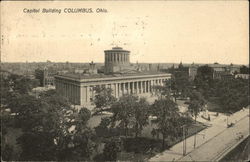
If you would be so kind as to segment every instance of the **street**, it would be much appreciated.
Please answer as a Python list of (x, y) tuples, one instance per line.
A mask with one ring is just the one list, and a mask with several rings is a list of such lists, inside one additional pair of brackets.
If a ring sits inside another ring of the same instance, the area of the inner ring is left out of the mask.
[[(196, 120), (211, 125), (207, 128), (200, 132), (196, 136), (196, 148), (194, 148), (194, 135), (186, 139), (186, 156), (183, 157), (183, 142), (178, 143), (169, 149), (149, 159), (149, 161), (191, 161), (194, 159), (201, 161), (201, 158), (208, 162), (209, 158), (215, 157), (215, 156), (229, 145), (234, 142), (235, 138), (237, 137), (236, 133), (242, 132), (242, 134), (247, 135), (249, 128), (248, 126), (249, 122), (248, 113), (249, 115), (249, 109), (243, 109), (231, 115), (228, 119), (229, 122), (233, 122), (236, 124), (232, 127), (227, 129), (227, 116), (221, 114), (217, 117), (211, 115), (211, 121), (207, 121), (200, 117)], [(191, 156), (193, 158), (190, 158), (190, 154)]]

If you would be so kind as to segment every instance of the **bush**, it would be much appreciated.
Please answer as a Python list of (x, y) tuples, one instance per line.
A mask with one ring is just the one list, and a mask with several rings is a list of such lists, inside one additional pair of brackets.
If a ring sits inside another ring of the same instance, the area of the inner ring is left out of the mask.
[(144, 137), (140, 137), (136, 138), (124, 138), (123, 140), (123, 144), (124, 150), (128, 152), (143, 153), (148, 152), (149, 150), (161, 148), (161, 141), (159, 140), (146, 138)]
[(10, 161), (12, 157), (13, 151), (13, 146), (6, 144), (3, 149), (2, 152), (2, 160), (6, 161)]
[(119, 139), (111, 139), (110, 141), (106, 143), (103, 151), (103, 157), (104, 159), (102, 160), (109, 161), (115, 161), (117, 158), (117, 153), (121, 151), (121, 144)]

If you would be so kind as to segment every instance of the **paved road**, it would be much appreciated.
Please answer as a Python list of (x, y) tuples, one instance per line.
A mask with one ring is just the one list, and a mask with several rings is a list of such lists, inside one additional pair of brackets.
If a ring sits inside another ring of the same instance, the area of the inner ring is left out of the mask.
[[(228, 150), (236, 145), (241, 141), (248, 136), (249, 136), (249, 117), (246, 116), (246, 117), (236, 123), (233, 127), (226, 129), (215, 137), (208, 141), (207, 142), (184, 157), (183, 157), (177, 160), (179, 161), (218, 161), (227, 151)], [(245, 138), (240, 138), (241, 135), (245, 136), (243, 137)]]
[[(220, 133), (226, 130), (227, 128), (227, 116), (221, 114), (217, 117), (211, 116), (211, 121), (209, 122), (201, 118), (197, 119), (206, 123), (210, 125), (211, 126), (206, 129), (205, 129), (197, 134), (196, 139), (196, 148), (201, 146), (218, 135)], [(149, 159), (149, 161), (175, 161), (179, 159), (183, 158), (183, 142), (180, 142), (175, 145), (168, 150), (165, 151)], [(229, 117), (229, 122), (237, 122), (244, 117), (246, 117), (249, 113), (249, 109), (244, 109), (246, 110), (239, 111)], [(194, 141), (194, 136), (192, 136), (186, 139), (187, 146), (186, 149), (187, 154), (195, 150), (194, 145), (193, 147)], [(247, 128), (248, 130), (248, 124), (242, 127), (243, 129)], [(210, 147), (210, 149), (215, 147), (213, 146), (214, 147)], [(237, 127), (234, 128), (238, 128), (238, 125)], [(190, 159), (189, 159), (189, 160), (193, 161)]]

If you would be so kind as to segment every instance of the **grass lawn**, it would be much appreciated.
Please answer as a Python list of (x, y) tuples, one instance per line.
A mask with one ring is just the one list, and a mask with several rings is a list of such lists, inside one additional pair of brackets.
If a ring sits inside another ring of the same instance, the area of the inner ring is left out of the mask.
[(207, 108), (209, 111), (223, 113), (225, 112), (225, 109), (224, 111), (218, 103), (219, 103), (218, 99), (219, 101), (218, 97), (211, 97), (210, 96), (209, 101), (207, 104)]
[[(118, 159), (116, 160), (125, 161), (145, 161), (150, 158), (161, 152), (162, 152), (162, 141), (160, 136), (159, 139), (155, 138), (144, 137), (140, 137), (136, 140), (134, 137), (130, 137), (126, 139), (123, 139), (123, 146), (122, 153), (121, 151), (118, 155)], [(204, 129), (208, 127), (203, 124), (198, 122), (195, 125), (195, 123), (191, 125), (188, 129), (188, 137), (194, 135), (194, 134), (199, 132)], [(171, 148), (174, 145), (182, 141), (182, 136), (180, 136), (173, 139), (166, 139), (166, 145), (168, 145), (167, 149)]]
[[(124, 137), (123, 140), (123, 147), (122, 151), (118, 154), (118, 160), (123, 161), (143, 161), (149, 158), (154, 156), (162, 151), (162, 134), (157, 137), (153, 137), (151, 133), (153, 129), (157, 127), (156, 125), (151, 122), (151, 120), (150, 120), (148, 125), (147, 126), (143, 128), (141, 136), (140, 136), (139, 140), (135, 140), (134, 136), (129, 136), (124, 142)], [(189, 126), (187, 134), (187, 138), (197, 133), (206, 128), (208, 127), (202, 123), (198, 122), (194, 122)], [(107, 117), (109, 115), (96, 115), (91, 118), (89, 122), (89, 125), (93, 128), (98, 125), (103, 117)], [(182, 133), (181, 135), (171, 139), (165, 139), (167, 148), (165, 149), (168, 149), (174, 145), (182, 141)], [(105, 136), (103, 131), (98, 132), (99, 136), (100, 137), (104, 137), (104, 142), (106, 138), (107, 140), (112, 136), (120, 136), (116, 133), (116, 135), (112, 133), (108, 135)], [(185, 100), (177, 100), (177, 104), (181, 107), (187, 109), (188, 105), (186, 103), (185, 105)], [(113, 130), (114, 132), (122, 132), (118, 130), (116, 131)]]
[[(128, 138), (122, 137), (123, 144), (122, 149), (122, 150), (118, 155), (118, 160), (123, 161), (143, 161), (150, 158), (154, 156), (162, 151), (162, 136), (157, 137), (153, 137), (151, 134), (152, 129), (157, 126), (153, 124), (149, 124), (148, 126), (143, 129), (143, 132), (141, 136), (136, 139), (134, 136), (129, 136)], [(208, 127), (207, 126), (199, 122), (194, 123), (194, 122), (188, 127), (187, 137), (194, 135), (194, 134), (199, 132), (204, 129)], [(166, 139), (165, 141), (166, 145), (166, 149), (168, 149), (174, 145), (182, 141), (182, 135), (178, 136), (174, 137), (176, 138)], [(105, 139), (107, 140), (111, 137), (107, 137)]]

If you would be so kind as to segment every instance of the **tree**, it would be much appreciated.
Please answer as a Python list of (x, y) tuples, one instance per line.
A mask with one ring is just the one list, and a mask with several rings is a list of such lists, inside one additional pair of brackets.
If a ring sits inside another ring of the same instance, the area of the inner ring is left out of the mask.
[(137, 96), (130, 95), (126, 95), (126, 96), (121, 97), (119, 101), (118, 101), (112, 105), (111, 110), (113, 112), (113, 116), (111, 118), (111, 123), (114, 127), (118, 121), (119, 125), (124, 131), (125, 136), (127, 137), (129, 128), (134, 128), (132, 129), (136, 137), (141, 134), (141, 130), (142, 132), (144, 125), (145, 127), (148, 123), (149, 109), (149, 104), (144, 97), (139, 99)]
[(169, 91), (171, 90), (169, 86), (168, 85), (170, 84), (166, 83), (164, 86), (160, 85), (152, 86), (153, 89), (155, 93), (158, 97), (158, 98), (169, 97), (170, 97), (171, 93), (170, 95), (171, 92)]
[(179, 96), (183, 97), (187, 97), (189, 94), (190, 90), (192, 86), (191, 87), (191, 82), (189, 81), (189, 77), (187, 72), (185, 71), (179, 70), (181, 71), (175, 71), (172, 76), (171, 79), (171, 83), (170, 81), (171, 87), (171, 89), (175, 98), (175, 102), (176, 101), (176, 97), (180, 97)]
[(149, 104), (146, 100), (145, 98), (141, 98), (137, 103), (137, 105), (135, 105), (134, 110), (135, 123), (133, 127), (134, 127), (135, 133), (135, 137), (138, 137), (138, 134), (141, 134), (141, 130), (142, 131), (144, 126), (148, 125), (149, 109)]
[(14, 74), (9, 74), (6, 76), (4, 76), (1, 72), (1, 89), (0, 93), (1, 97), (1, 102), (2, 106), (7, 107), (8, 107), (9, 104), (14, 101), (12, 98), (13, 97), (19, 95), (24, 95), (29, 93), (32, 89), (33, 88), (37, 86), (35, 80), (32, 80), (23, 76), (18, 75)]
[(5, 161), (9, 161), (13, 160), (13, 156), (12, 158), (13, 152), (13, 146), (9, 144), (7, 140), (6, 139), (6, 135), (8, 131), (8, 128), (13, 126), (12, 121), (12, 120), (11, 116), (9, 112), (5, 112), (4, 110), (1, 110), (0, 118), (1, 120), (0, 128), (1, 138), (0, 142), (2, 159)]
[(112, 89), (110, 88), (106, 88), (103, 86), (96, 86), (94, 89), (94, 90), (96, 93), (96, 94), (94, 98), (93, 102), (96, 106), (97, 110), (98, 111), (96, 112), (103, 111), (104, 108), (109, 108), (116, 100), (116, 99), (112, 94)]
[(19, 106), (15, 110), (18, 115), (16, 115), (16, 120), (20, 123), (23, 133), (18, 139), (18, 143), (22, 149), (20, 160), (57, 160), (57, 156), (58, 152), (62, 149), (62, 143), (65, 143), (64, 139), (68, 136), (68, 130), (70, 126), (66, 117), (66, 114), (70, 107), (63, 99), (56, 96), (49, 96), (43, 95), (38, 99), (32, 96), (27, 95), (25, 96), (21, 96), (18, 100)]
[(189, 112), (195, 117), (195, 123), (196, 121), (197, 117), (200, 112), (201, 111), (202, 111), (204, 106), (206, 102), (201, 93), (195, 90), (194, 90), (191, 95), (190, 98), (190, 103), (188, 107)]
[(243, 74), (249, 74), (249, 67), (248, 67), (244, 65), (240, 67), (240, 73)]
[(111, 111), (113, 114), (113, 116), (111, 118), (112, 126), (115, 126), (117, 121), (118, 123), (119, 121), (119, 127), (121, 127), (124, 131), (124, 133), (126, 137), (128, 136), (128, 132), (129, 126), (133, 125), (134, 119), (133, 121), (134, 114), (134, 110), (137, 105), (138, 97), (130, 95), (126, 95), (124, 96), (123, 96), (116, 102), (111, 106)]
[[(24, 132), (22, 136), (18, 138), (18, 143), (22, 149), (21, 160), (82, 160), (89, 160), (90, 156), (92, 152), (93, 144), (92, 138), (94, 137), (93, 133), (91, 129), (87, 127), (87, 122), (91, 115), (90, 111), (85, 108), (81, 109), (79, 112), (70, 106), (69, 102), (63, 98), (59, 96), (53, 91), (47, 91), (49, 92), (42, 93), (39, 98), (35, 98), (31, 96), (22, 96), (18, 101), (19, 105), (16, 111), (18, 115), (16, 117), (20, 124), (23, 132)], [(75, 131), (71, 132), (70, 128), (75, 125)]]
[(178, 112), (178, 108), (176, 103), (168, 98), (166, 98), (162, 99), (156, 100), (152, 106), (153, 111), (153, 115), (157, 117), (153, 122), (157, 124), (157, 128), (152, 131), (156, 132), (158, 134), (162, 134), (162, 149), (165, 149), (165, 139), (168, 137), (173, 137), (178, 133), (179, 127), (178, 121), (180, 116)]
[(117, 159), (117, 154), (120, 150), (121, 149), (120, 146), (119, 142), (115, 139), (111, 139), (110, 141), (105, 144), (103, 152), (104, 158), (103, 160), (106, 161), (116, 161)]
[[(102, 118), (100, 123), (96, 128), (95, 126), (95, 131), (97, 136), (105, 137), (109, 137), (110, 135), (110, 131), (109, 126), (110, 128), (111, 121), (110, 117), (105, 117), (103, 118)], [(113, 136), (115, 135), (113, 134), (112, 134)]]
[(239, 110), (243, 107), (247, 106), (249, 103), (249, 80), (246, 80), (238, 78), (238, 79), (227, 80), (223, 80), (217, 81), (214, 88), (215, 90), (214, 97), (218, 98), (219, 99), (214, 102), (219, 105), (221, 109), (220, 111), (227, 113), (231, 113), (235, 112)]
[(12, 89), (12, 90), (17, 92), (21, 94), (26, 94), (31, 91), (34, 85), (32, 81), (30, 80), (32, 79), (26, 78), (26, 77), (13, 74), (9, 76), (9, 82)]
[(205, 98), (208, 98), (209, 96), (210, 90), (211, 92), (210, 87), (214, 86), (213, 85), (213, 69), (207, 65), (203, 66), (200, 66), (197, 70), (197, 74), (195, 78), (194, 83), (196, 87), (196, 89), (202, 93)]
[(40, 69), (36, 69), (35, 72), (35, 78), (39, 80), (39, 85), (42, 86), (44, 85), (44, 71)]
[[(21, 127), (23, 134), (16, 140), (22, 149), (20, 160), (64, 160), (61, 155), (68, 153), (72, 155), (78, 155), (74, 157), (78, 160), (84, 160), (89, 159), (92, 151), (93, 143), (91, 139), (94, 137), (91, 129), (87, 127), (87, 121), (90, 117), (90, 112), (83, 108), (79, 113), (74, 109), (66, 99), (56, 94), (55, 90), (50, 90), (41, 94), (38, 98), (28, 95), (32, 87), (30, 80), (24, 77), (10, 74), (4, 78), (4, 82), (1, 82), (1, 86), (4, 85), (1, 89), (1, 105), (5, 107), (0, 112), (7, 108), (11, 109), (11, 113), (15, 113), (14, 119), (18, 125), (15, 126)], [(73, 135), (68, 129), (75, 125), (77, 130)], [(10, 151), (5, 153), (5, 157), (9, 157), (11, 150), (6, 147)], [(6, 131), (6, 124), (3, 124), (2, 130)], [(76, 147), (70, 148), (72, 142)], [(67, 159), (67, 156), (63, 157)]]

